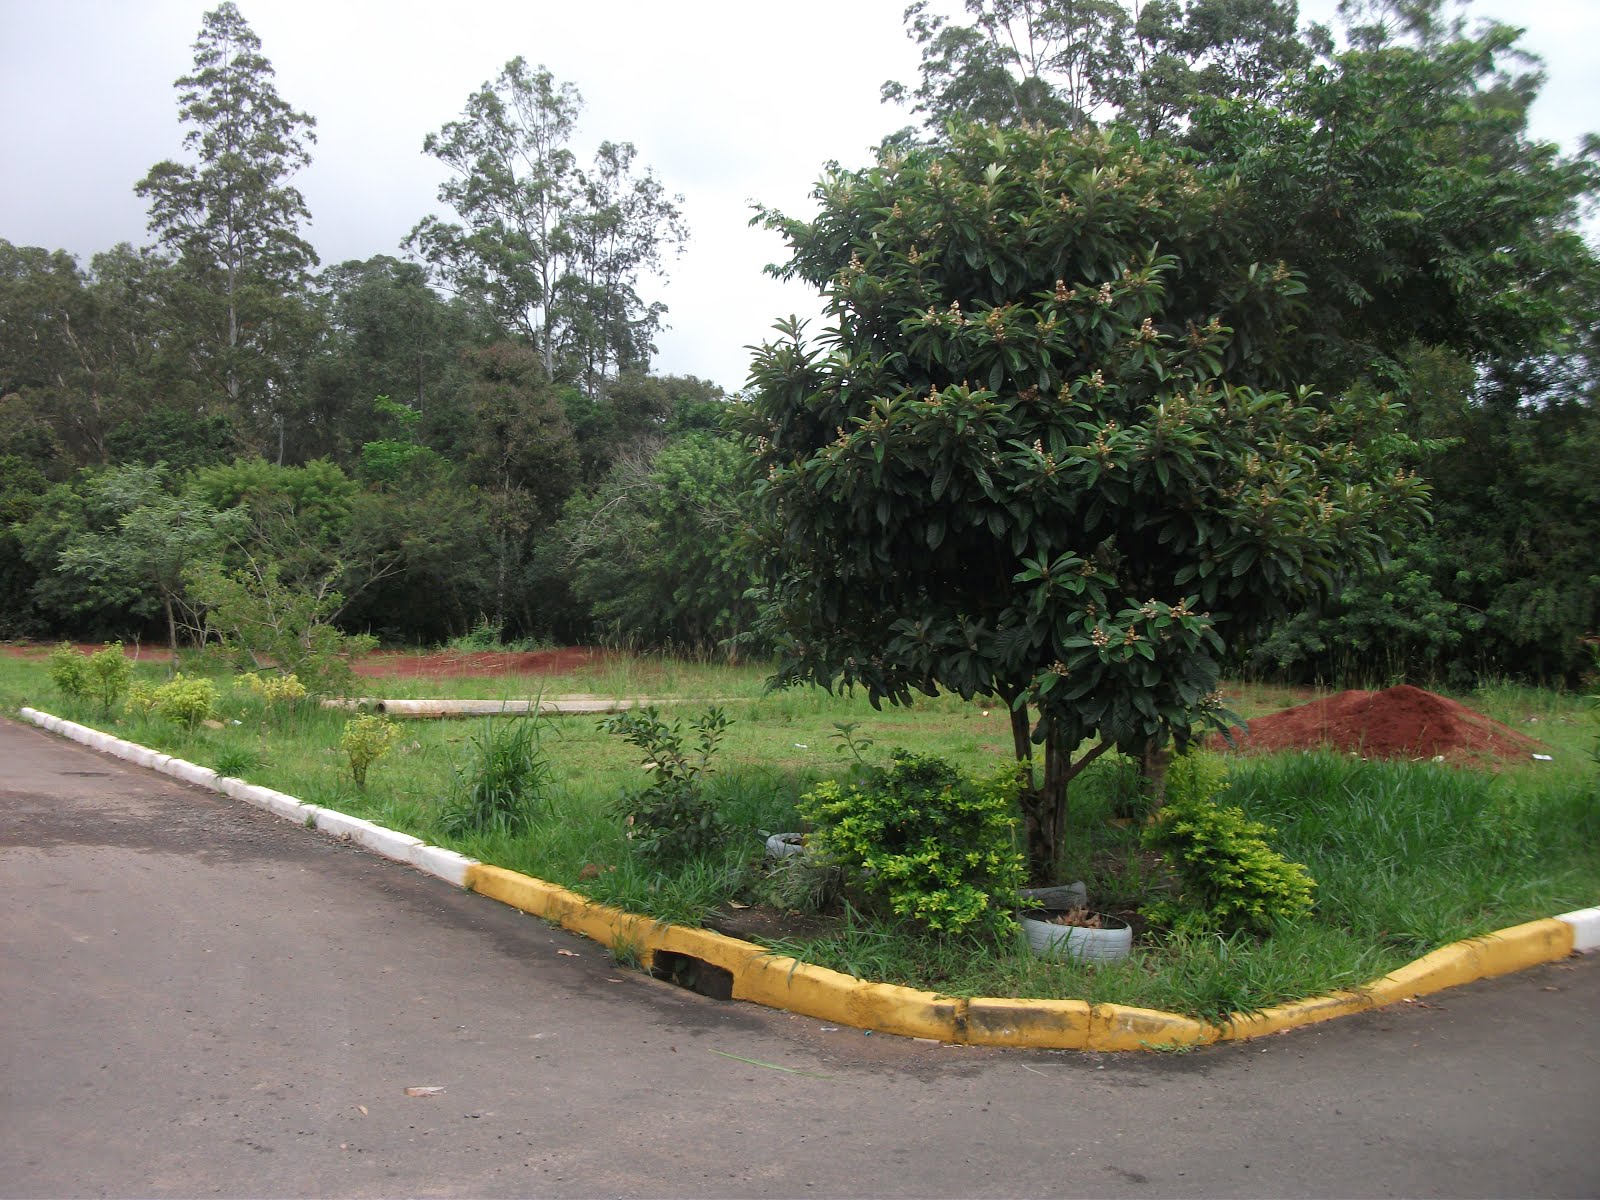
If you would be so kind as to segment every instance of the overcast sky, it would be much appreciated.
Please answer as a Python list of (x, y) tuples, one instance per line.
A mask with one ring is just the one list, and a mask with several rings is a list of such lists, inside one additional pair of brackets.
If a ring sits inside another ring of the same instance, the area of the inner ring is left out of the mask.
[[(884, 79), (914, 81), (917, 55), (901, 24), (902, 0), (678, 0), (597, 0), (587, 5), (546, 0), (467, 0), (427, 4), (404, 0), (236, 0), (275, 68), (279, 95), (318, 120), (313, 165), (296, 178), (313, 215), (310, 237), (324, 264), (400, 252), (401, 239), (435, 204), (442, 168), (421, 153), (423, 136), (458, 116), (467, 97), (517, 54), (579, 87), (585, 102), (578, 138), (581, 159), (601, 140), (631, 141), (671, 193), (681, 193), (692, 239), (657, 293), (670, 309), (654, 368), (711, 379), (731, 391), (742, 387), (749, 360), (745, 345), (764, 340), (777, 317), (817, 308), (806, 289), (766, 279), (761, 267), (784, 254), (777, 236), (747, 226), (752, 201), (803, 214), (818, 170), (830, 159), (861, 166), (876, 140), (910, 119), (877, 99)], [(208, 0), (0, 0), (0, 239), (88, 256), (122, 241), (146, 244), (146, 210), (131, 188), (155, 162), (182, 155), (174, 80), (192, 68), (192, 47)], [(1548, 81), (1533, 120), (1535, 134), (1574, 149), (1583, 132), (1600, 128), (1600, 0), (1481, 0), (1468, 11), (1526, 26), (1524, 44), (1544, 58)], [(1302, 0), (1303, 19), (1329, 19), (1335, 0)]]

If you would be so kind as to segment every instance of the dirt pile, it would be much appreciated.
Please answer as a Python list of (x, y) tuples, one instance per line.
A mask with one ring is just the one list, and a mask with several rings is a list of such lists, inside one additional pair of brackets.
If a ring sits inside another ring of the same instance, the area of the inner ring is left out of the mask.
[(1405, 684), (1379, 692), (1350, 690), (1249, 721), (1246, 728), (1233, 730), (1240, 753), (1322, 748), (1358, 754), (1370, 758), (1435, 759), (1457, 762), (1486, 759), (1521, 759), (1540, 749), (1540, 743), (1449, 698)]

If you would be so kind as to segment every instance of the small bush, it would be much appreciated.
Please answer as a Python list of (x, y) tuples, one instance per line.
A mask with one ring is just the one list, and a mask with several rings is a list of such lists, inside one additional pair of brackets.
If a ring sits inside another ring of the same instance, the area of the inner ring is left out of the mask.
[(340, 748), (347, 756), (352, 779), (358, 789), (364, 789), (369, 768), (387, 753), (399, 736), (399, 726), (388, 718), (374, 714), (363, 714), (346, 722), (340, 741)]
[(131, 715), (143, 718), (150, 717), (155, 707), (158, 688), (144, 681), (140, 680), (132, 682), (124, 699), (124, 709)]
[(62, 642), (51, 653), (48, 660), (48, 672), (52, 683), (67, 699), (78, 700), (87, 699), (90, 687), (88, 658), (76, 650), (70, 643)]
[(270, 706), (281, 704), (292, 704), (308, 696), (308, 691), (296, 674), (264, 675), (254, 672), (240, 674), (234, 681), (234, 686), (248, 691)]
[(169, 682), (155, 689), (151, 696), (151, 709), (157, 716), (183, 726), (191, 732), (202, 722), (213, 715), (218, 693), (213, 681), (203, 678), (187, 678), (180, 672)]
[(276, 561), (262, 566), (252, 563), (249, 569), (229, 572), (214, 562), (191, 571), (187, 580), (194, 600), (204, 607), (206, 630), (220, 642), (237, 666), (256, 668), (269, 659), (283, 672), (295, 674), (313, 695), (344, 695), (354, 690), (356, 678), (349, 660), (375, 648), (377, 640), (369, 635), (347, 635), (332, 623), (345, 602), (340, 592), (286, 583)]
[(440, 817), (441, 830), (450, 835), (493, 833), (517, 835), (531, 823), (548, 784), (550, 773), (548, 758), (542, 747), (542, 724), (537, 718), (519, 718), (497, 725), (492, 718), (487, 721), (482, 735), (470, 739), (471, 753), (469, 764), (457, 771), (455, 793)]
[(666, 723), (653, 706), (607, 718), (600, 727), (646, 752), (650, 781), (645, 788), (626, 794), (610, 810), (625, 820), (631, 845), (645, 856), (679, 860), (712, 849), (723, 839), (723, 822), (705, 787), (705, 776), (729, 722), (720, 708), (712, 707), (689, 725), (698, 735), (692, 750), (686, 747), (681, 722)]
[(88, 658), (90, 694), (104, 713), (109, 713), (128, 691), (132, 672), (132, 665), (123, 653), (123, 644), (119, 641), (108, 645)]
[(801, 798), (798, 811), (813, 827), (810, 846), (822, 858), (858, 868), (861, 889), (886, 900), (894, 912), (947, 935), (980, 930), (999, 935), (1013, 933), (1017, 925), (1011, 909), (1024, 877), (1024, 859), (1015, 846), (1017, 782), (1012, 770), (981, 781), (965, 776), (939, 757), (895, 750), (891, 766), (847, 785), (829, 779)]
[[(1145, 845), (1160, 852), (1178, 874), (1182, 889), (1178, 902), (1153, 905), (1144, 913), (1153, 923), (1190, 931), (1213, 922), (1220, 930), (1266, 932), (1277, 922), (1292, 920), (1311, 910), (1315, 884), (1304, 865), (1290, 861), (1267, 844), (1274, 831), (1264, 824), (1249, 819), (1239, 807), (1220, 807), (1213, 798), (1227, 788), (1225, 767), (1212, 756), (1191, 753), (1174, 761), (1168, 777), (1168, 802), (1145, 834)], [(1182, 910), (1198, 910), (1207, 920), (1200, 923)]]
[(49, 674), (53, 684), (70, 699), (96, 702), (104, 713), (109, 713), (128, 690), (132, 668), (123, 652), (123, 644), (118, 640), (91, 655), (80, 654), (70, 643), (62, 642), (52, 652), (48, 661)]

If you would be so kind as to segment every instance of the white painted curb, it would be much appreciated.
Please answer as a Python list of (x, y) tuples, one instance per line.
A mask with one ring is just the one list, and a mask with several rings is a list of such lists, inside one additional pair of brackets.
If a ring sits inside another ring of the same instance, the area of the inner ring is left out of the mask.
[(420, 839), (367, 821), (367, 829), (353, 835), (353, 839), (364, 848), (391, 860), (408, 865), (413, 863), (413, 850), (426, 844)]
[(336, 810), (318, 807), (315, 811), (311, 827), (327, 835), (344, 840), (359, 840), (359, 836), (378, 828), (369, 821), (345, 814)]
[(1600, 949), (1600, 907), (1593, 907), (1560, 915), (1556, 918), (1573, 926), (1574, 936), (1574, 951), (1587, 953)]
[(183, 760), (174, 759), (166, 766), (167, 773), (183, 781), (215, 790), (218, 775), (213, 769)]
[(465, 887), (468, 868), (478, 864), (478, 860), (469, 858), (449, 849), (424, 844), (414, 848), (411, 858), (412, 864), (424, 872), (435, 876), (457, 887)]
[(444, 848), (433, 846), (416, 837), (331, 809), (303, 802), (293, 796), (230, 776), (221, 776), (211, 768), (192, 763), (25, 706), (18, 711), (22, 718), (47, 730), (107, 754), (218, 792), (334, 838), (352, 842), (378, 855), (412, 867), (459, 887), (465, 886), (467, 870), (478, 861)]

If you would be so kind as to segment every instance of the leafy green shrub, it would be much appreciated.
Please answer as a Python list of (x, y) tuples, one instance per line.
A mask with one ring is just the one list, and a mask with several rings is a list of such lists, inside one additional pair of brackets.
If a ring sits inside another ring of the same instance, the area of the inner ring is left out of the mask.
[(48, 660), (48, 672), (52, 683), (66, 698), (80, 700), (87, 698), (90, 688), (88, 658), (76, 650), (70, 643), (63, 641), (51, 653)]
[(154, 710), (158, 689), (153, 685), (141, 680), (132, 682), (124, 699), (124, 708), (129, 714), (140, 717), (149, 717)]
[(534, 718), (519, 718), (498, 725), (490, 717), (481, 736), (470, 739), (471, 757), (467, 766), (457, 771), (455, 792), (439, 819), (443, 832), (453, 835), (489, 833), (519, 834), (531, 823), (536, 807), (548, 784), (550, 772), (548, 758), (542, 747), (541, 722)]
[(259, 670), (265, 660), (276, 664), (282, 672), (295, 674), (311, 693), (319, 695), (350, 694), (356, 679), (348, 660), (377, 646), (375, 637), (343, 633), (333, 622), (346, 603), (342, 593), (283, 581), (279, 564), (270, 561), (264, 566), (252, 562), (249, 568), (230, 572), (215, 563), (189, 573), (189, 586), (195, 600), (206, 609), (206, 630), (217, 638), (238, 665)]
[(653, 706), (607, 718), (600, 727), (644, 751), (649, 757), (644, 767), (651, 775), (645, 788), (626, 794), (610, 810), (628, 823), (628, 837), (636, 850), (649, 857), (676, 859), (699, 854), (716, 846), (723, 836), (723, 821), (704, 785), (712, 758), (729, 723), (721, 709), (713, 706), (689, 725), (698, 735), (692, 750), (685, 746), (682, 722), (666, 723)]
[(150, 707), (154, 714), (192, 731), (203, 721), (212, 717), (218, 695), (216, 687), (211, 680), (203, 678), (189, 678), (178, 672), (171, 681), (157, 688), (150, 695)]
[(111, 643), (92, 655), (80, 654), (70, 643), (62, 642), (52, 652), (48, 660), (48, 670), (52, 683), (68, 698), (96, 702), (104, 712), (109, 712), (128, 690), (132, 669), (123, 652), (123, 644), (119, 641)]
[(1179, 875), (1182, 889), (1178, 904), (1154, 904), (1144, 913), (1153, 923), (1192, 931), (1200, 924), (1181, 910), (1197, 910), (1223, 930), (1264, 932), (1277, 922), (1296, 919), (1312, 908), (1314, 883), (1305, 866), (1288, 860), (1266, 843), (1275, 832), (1264, 824), (1249, 819), (1240, 807), (1220, 807), (1213, 798), (1227, 788), (1225, 768), (1214, 756), (1195, 753), (1182, 756), (1171, 765), (1167, 783), (1168, 802), (1144, 837), (1145, 845), (1160, 852)]
[(283, 703), (294, 703), (308, 696), (308, 690), (294, 673), (278, 675), (249, 672), (239, 675), (234, 682), (234, 686), (248, 691), (270, 706)]
[(90, 694), (99, 704), (103, 712), (109, 713), (127, 692), (132, 674), (132, 666), (124, 654), (122, 642), (118, 641), (108, 645), (88, 658)]
[(810, 845), (819, 856), (861, 869), (860, 886), (868, 893), (884, 898), (896, 914), (914, 919), (935, 931), (950, 934), (984, 930), (999, 935), (1015, 931), (1015, 919), (1009, 908), (1024, 877), (1024, 861), (1014, 842), (1018, 782), (1013, 770), (980, 781), (965, 776), (940, 757), (894, 751), (890, 767), (853, 782), (825, 781), (799, 800), (800, 815), (813, 826)]
[(379, 759), (387, 753), (399, 736), (399, 726), (389, 718), (374, 714), (363, 714), (346, 722), (340, 741), (340, 748), (347, 756), (352, 779), (356, 786), (364, 789), (369, 768)]

